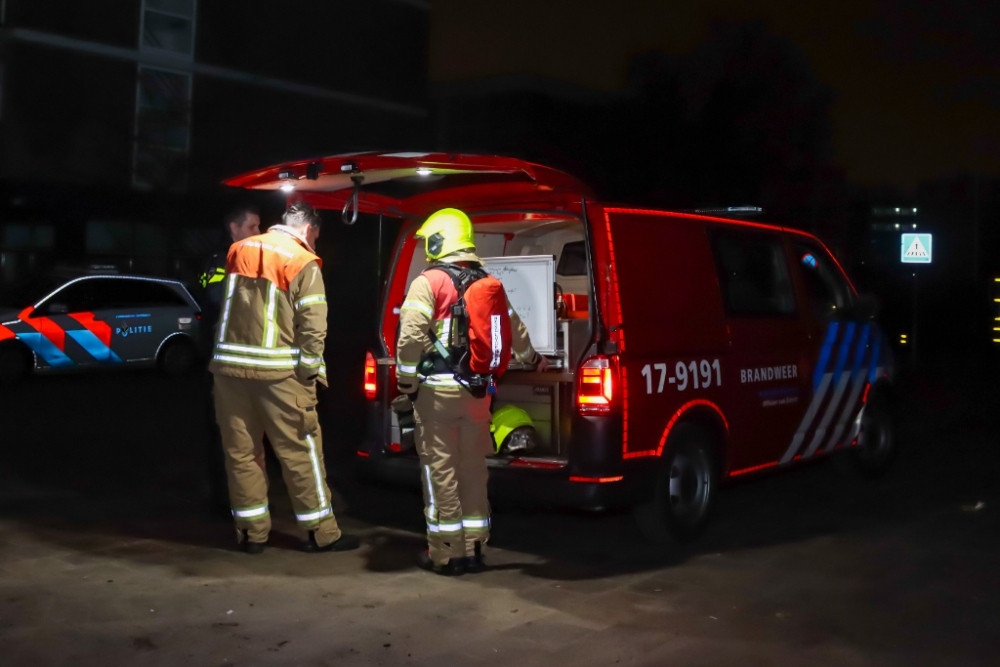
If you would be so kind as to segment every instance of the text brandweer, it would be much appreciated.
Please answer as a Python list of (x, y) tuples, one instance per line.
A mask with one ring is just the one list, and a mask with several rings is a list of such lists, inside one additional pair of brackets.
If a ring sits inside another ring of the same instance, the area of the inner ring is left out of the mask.
[(746, 383), (761, 382), (775, 380), (797, 378), (797, 365), (783, 365), (777, 366), (749, 369), (741, 369), (740, 373), (741, 377), (741, 383)]

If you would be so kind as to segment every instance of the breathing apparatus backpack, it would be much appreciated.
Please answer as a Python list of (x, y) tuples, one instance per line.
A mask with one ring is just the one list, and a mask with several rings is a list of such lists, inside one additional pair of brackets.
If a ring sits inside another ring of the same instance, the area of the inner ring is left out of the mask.
[(495, 380), (505, 372), (510, 362), (512, 336), (506, 296), (502, 283), (477, 265), (466, 267), (444, 263), (426, 269), (443, 271), (450, 277), (458, 295), (457, 301), (450, 307), (451, 325), (446, 330), (446, 340), (439, 340), (432, 330), (430, 334), (434, 349), (420, 362), (420, 374), (451, 373), (462, 386), (479, 399), (495, 392)]

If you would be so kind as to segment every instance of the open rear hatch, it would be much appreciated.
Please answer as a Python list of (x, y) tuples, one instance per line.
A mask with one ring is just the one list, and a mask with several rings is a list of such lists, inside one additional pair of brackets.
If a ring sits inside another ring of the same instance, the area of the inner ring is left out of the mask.
[(592, 196), (588, 188), (575, 178), (560, 171), (514, 158), (443, 153), (359, 153), (281, 164), (226, 180), (226, 185), (248, 189), (284, 191), (289, 199), (302, 200), (318, 208), (342, 210), (346, 222), (353, 222), (358, 212), (387, 214), (407, 218), (423, 218), (443, 206), (466, 208), (536, 205), (544, 209), (559, 208)]

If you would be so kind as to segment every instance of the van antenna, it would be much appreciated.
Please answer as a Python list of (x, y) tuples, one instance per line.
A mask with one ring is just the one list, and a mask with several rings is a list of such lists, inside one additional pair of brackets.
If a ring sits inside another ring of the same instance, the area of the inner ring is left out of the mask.
[(356, 223), (358, 217), (360, 188), (364, 180), (364, 175), (352, 175), (351, 180), (353, 184), (353, 189), (351, 194), (345, 203), (342, 213), (342, 222), (347, 225), (352, 225)]

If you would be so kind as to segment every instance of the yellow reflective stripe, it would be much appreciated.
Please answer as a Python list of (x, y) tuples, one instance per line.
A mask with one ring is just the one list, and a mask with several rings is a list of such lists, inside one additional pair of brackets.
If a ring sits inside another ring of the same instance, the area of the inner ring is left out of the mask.
[(316, 511), (302, 514), (296, 514), (297, 521), (305, 523), (312, 522), (332, 514), (332, 508), (326, 507)]
[(259, 517), (268, 514), (268, 506), (265, 502), (265, 504), (252, 507), (242, 508), (236, 508), (232, 509), (232, 515), (237, 518), (250, 518)]
[(276, 369), (294, 369), (297, 364), (296, 360), (291, 358), (277, 359), (265, 359), (230, 355), (214, 354), (212, 360), (226, 364)]
[(217, 270), (215, 274), (207, 278), (207, 283), (210, 284), (221, 282), (226, 278), (226, 274), (224, 269)]
[(271, 348), (275, 347), (277, 340), (277, 325), (275, 320), (275, 316), (277, 305), (277, 287), (274, 282), (269, 284), (265, 308), (264, 340), (263, 341), (264, 347)]
[(299, 309), (306, 305), (314, 303), (326, 303), (327, 301), (325, 295), (317, 294), (319, 295), (311, 295), (301, 298), (296, 304), (296, 309)]
[(423, 384), (430, 386), (453, 387), (460, 387), (461, 385), (458, 381), (454, 379), (454, 375), (448, 374), (434, 374), (422, 378)]
[(246, 345), (241, 345), (229, 343), (218, 343), (215, 349), (230, 352), (270, 356), (282, 356), (295, 357), (300, 354), (300, 349), (291, 347), (273, 348), (268, 348)]
[(417, 301), (405, 301), (402, 305), (401, 310), (411, 309), (419, 311), (425, 314), (429, 317), (433, 317), (434, 313), (433, 308), (424, 303)]
[(402, 376), (415, 376), (417, 373), (418, 365), (410, 365), (397, 361), (397, 375)]
[(302, 355), (299, 360), (300, 365), (308, 367), (315, 367), (319, 366), (322, 362), (322, 357), (311, 357)]
[(224, 342), (226, 337), (229, 317), (231, 308), (231, 304), (236, 285), (236, 274), (229, 274), (227, 280), (226, 293), (226, 297), (221, 320), (219, 326), (218, 342)]
[(319, 377), (325, 380), (327, 376), (327, 373), (325, 364), (321, 363), (319, 370)]

